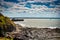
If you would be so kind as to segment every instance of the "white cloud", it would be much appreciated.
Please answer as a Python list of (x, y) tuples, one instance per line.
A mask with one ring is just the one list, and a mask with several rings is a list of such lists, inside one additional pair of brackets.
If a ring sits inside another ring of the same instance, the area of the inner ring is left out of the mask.
[[(35, 5), (36, 8), (33, 9), (33, 8), (27, 9), (27, 8), (20, 5), (20, 8), (19, 5), (14, 5), (13, 7), (8, 9), (8, 11), (6, 11), (6, 13), (12, 13), (9, 15), (14, 16), (15, 15), (15, 16), (18, 16), (18, 17), (22, 16), (23, 18), (24, 14), (25, 14), (26, 17), (28, 15), (33, 17), (34, 16), (34, 17), (44, 17), (45, 16), (45, 17), (55, 17), (58, 16), (58, 12), (59, 11), (58, 8), (48, 8), (48, 7), (46, 7), (45, 5), (40, 5), (39, 7), (36, 7), (37, 5)], [(39, 7), (41, 7), (39, 8)], [(18, 10), (17, 10), (18, 9)], [(24, 12), (25, 12), (25, 13)], [(12, 15), (11, 14), (12, 14)], [(14, 15), (13, 14), (14, 14)], [(8, 16), (8, 15), (7, 16)]]
[[(8, 9), (7, 11), (5, 11), (6, 13), (11, 13), (10, 16), (14, 16), (14, 15), (20, 17), (20, 16), (28, 16), (26, 14), (28, 14), (29, 16), (35, 16), (38, 17), (38, 16), (44, 17), (45, 16), (46, 17), (58, 16), (58, 8), (48, 8), (47, 6), (44, 5), (39, 5), (38, 7), (37, 5), (34, 6), (33, 4), (32, 7), (36, 7), (34, 9), (33, 8), (28, 9), (28, 8), (24, 7), (24, 5), (23, 6), (19, 5), (19, 3), (18, 4), (12, 3), (11, 2), (2, 2), (5, 3), (6, 5), (11, 5), (11, 6), (14, 6)], [(50, 5), (50, 6), (53, 6), (53, 5)], [(23, 14), (20, 14), (20, 13), (23, 13)], [(26, 13), (24, 13), (26, 11)], [(8, 14), (7, 16), (9, 16)], [(17, 10), (17, 9), (19, 9)], [(15, 14), (13, 15), (13, 14)], [(41, 1), (41, 0), (40, 0)], [(51, 1), (52, 2), (52, 1)], [(19, 13), (19, 14), (18, 14)], [(25, 15), (24, 14), (25, 14)], [(39, 15), (40, 14), (40, 15)]]
[(11, 2), (7, 2), (3, 0), (0, 0), (0, 4), (2, 5), (11, 6), (15, 5), (16, 3)]
[(21, 2), (23, 0), (17, 0)]
[[(51, 2), (56, 1), (58, 0), (33, 0), (36, 2)], [(17, 0), (21, 2), (23, 0)], [(28, 0), (26, 1), (30, 1), (32, 0)]]
[(4, 6), (1, 6), (1, 7), (3, 10), (4, 11), (8, 9), (4, 7), (6, 6), (9, 7), (9, 8), (17, 4), (12, 2), (7, 2), (3, 0), (0, 0), (0, 4)]
[(35, 0), (35, 1), (39, 2), (43, 2), (41, 3), (46, 2), (52, 2), (57, 0)]

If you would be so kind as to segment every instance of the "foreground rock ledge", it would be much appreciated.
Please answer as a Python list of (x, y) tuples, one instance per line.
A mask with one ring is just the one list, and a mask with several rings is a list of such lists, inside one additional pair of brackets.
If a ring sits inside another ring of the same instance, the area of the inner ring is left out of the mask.
[(60, 29), (58, 28), (53, 29), (47, 28), (21, 28), (19, 32), (11, 34), (12, 36), (13, 38), (14, 36), (14, 40), (16, 39), (17, 40), (60, 40)]

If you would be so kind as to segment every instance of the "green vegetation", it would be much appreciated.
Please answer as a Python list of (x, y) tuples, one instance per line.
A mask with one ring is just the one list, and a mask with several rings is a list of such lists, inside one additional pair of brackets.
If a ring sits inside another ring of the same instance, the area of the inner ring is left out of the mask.
[(7, 32), (11, 32), (15, 30), (16, 30), (16, 26), (13, 21), (11, 21), (8, 17), (4, 17), (0, 12), (0, 37), (3, 36), (5, 36), (6, 31)]
[(13, 38), (9, 39), (11, 38), (0, 37), (0, 40), (13, 40)]

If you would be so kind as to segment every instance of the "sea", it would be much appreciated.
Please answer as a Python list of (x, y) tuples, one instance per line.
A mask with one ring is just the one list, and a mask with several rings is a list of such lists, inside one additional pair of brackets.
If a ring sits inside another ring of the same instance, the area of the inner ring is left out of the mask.
[(60, 19), (24, 19), (24, 21), (14, 21), (15, 24), (18, 24), (22, 26), (23, 27), (27, 27), (32, 28), (30, 27), (35, 28), (59, 28), (60, 26)]

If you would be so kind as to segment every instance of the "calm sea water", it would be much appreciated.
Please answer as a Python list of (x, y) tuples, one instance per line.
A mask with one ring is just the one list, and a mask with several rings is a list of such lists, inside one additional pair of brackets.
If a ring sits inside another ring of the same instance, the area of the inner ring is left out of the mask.
[(33, 27), (39, 28), (43, 27), (41, 28), (46, 27), (60, 27), (60, 19), (24, 19), (24, 21), (15, 21), (15, 23), (23, 26), (24, 27)]

